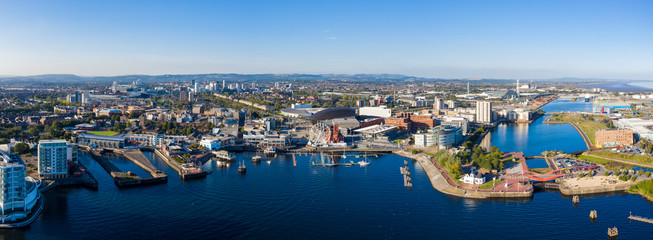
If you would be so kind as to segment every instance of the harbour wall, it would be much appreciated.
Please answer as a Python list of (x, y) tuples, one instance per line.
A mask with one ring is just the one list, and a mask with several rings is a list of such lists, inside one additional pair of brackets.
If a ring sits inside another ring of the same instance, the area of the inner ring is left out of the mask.
[(431, 156), (422, 153), (418, 154), (413, 154), (409, 152), (401, 151), (396, 151), (395, 154), (416, 160), (420, 164), (427, 174), (433, 187), (440, 192), (450, 195), (465, 198), (479, 199), (494, 198), (529, 198), (533, 196), (533, 191), (508, 192), (502, 191), (480, 190), (463, 189), (452, 183), (453, 180), (444, 175), (440, 166), (435, 165), (438, 163), (431, 161)]

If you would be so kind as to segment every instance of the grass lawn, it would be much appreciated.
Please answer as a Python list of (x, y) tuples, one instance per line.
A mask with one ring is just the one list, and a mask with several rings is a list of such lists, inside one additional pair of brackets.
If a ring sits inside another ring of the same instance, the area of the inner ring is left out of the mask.
[(653, 157), (645, 155), (634, 155), (622, 153), (612, 152), (608, 151), (604, 151), (600, 150), (602, 151), (592, 151), (591, 154), (608, 157), (612, 158), (630, 160), (641, 163), (653, 163)]
[(574, 113), (566, 113), (561, 115), (557, 115), (551, 120), (569, 122), (573, 122), (577, 123), (579, 127), (583, 130), (590, 140), (593, 145), (595, 144), (595, 134), (597, 130), (602, 129), (607, 129), (605, 122), (608, 118), (601, 116), (592, 116), (593, 119), (589, 119), (583, 118), (582, 114)]
[(503, 181), (500, 179), (495, 179), (497, 180), (487, 182), (480, 186), (479, 189), (492, 189), (493, 187), (493, 186), (497, 185), (501, 182)]
[(96, 135), (111, 136), (113, 136), (119, 133), (112, 131), (88, 131), (88, 133)]

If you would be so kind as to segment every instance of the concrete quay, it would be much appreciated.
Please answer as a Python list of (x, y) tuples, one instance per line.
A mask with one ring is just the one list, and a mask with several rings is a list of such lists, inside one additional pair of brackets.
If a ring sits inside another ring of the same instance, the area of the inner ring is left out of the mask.
[(454, 196), (465, 198), (479, 199), (494, 198), (529, 198), (533, 196), (533, 192), (532, 188), (529, 190), (515, 192), (503, 191), (482, 190), (466, 189), (460, 188), (444, 171), (435, 160), (431, 160), (431, 156), (422, 153), (414, 154), (404, 151), (396, 151), (395, 154), (416, 160), (420, 164), (427, 174), (432, 184), (433, 188), (443, 193)]
[(154, 151), (156, 155), (162, 159), (167, 164), (176, 171), (178, 172), (180, 178), (185, 180), (186, 179), (190, 179), (203, 178), (209, 173), (202, 169), (199, 169), (195, 171), (191, 171), (187, 170), (173, 159), (168, 156), (167, 156), (157, 149), (154, 150)]
[[(109, 173), (114, 180), (114, 183), (119, 187), (128, 187), (161, 183), (167, 182), (167, 174), (155, 169), (150, 163), (151, 168), (141, 162), (143, 159), (149, 161), (138, 149), (134, 151), (139, 151), (138, 153), (134, 152), (129, 155), (133, 158), (123, 155), (140, 167), (149, 172), (153, 177), (144, 179), (138, 176), (128, 174), (123, 172), (109, 161), (101, 155), (107, 152), (113, 152), (117, 154), (124, 154), (124, 152), (119, 150), (117, 152), (113, 149), (102, 149), (101, 151), (97, 150), (90, 150), (89, 152), (94, 159)], [(136, 155), (140, 154), (142, 157)]]
[(559, 185), (559, 190), (562, 194), (567, 195), (578, 195), (595, 194), (602, 193), (617, 192), (621, 191), (626, 192), (631, 186), (635, 185), (635, 182), (626, 182), (624, 183), (618, 183), (609, 185), (593, 186), (589, 186), (577, 187), (568, 185), (563, 183)]

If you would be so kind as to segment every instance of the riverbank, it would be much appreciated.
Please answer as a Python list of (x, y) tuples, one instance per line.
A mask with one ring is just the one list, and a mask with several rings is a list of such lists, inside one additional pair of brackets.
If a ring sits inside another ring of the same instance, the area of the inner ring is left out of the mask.
[(548, 117), (547, 119), (544, 120), (544, 123), (549, 124), (568, 124), (574, 127), (575, 130), (579, 133), (585, 144), (588, 150), (592, 150), (593, 149), (593, 145), (590, 138), (589, 137), (583, 130), (583, 129), (574, 122), (558, 121), (550, 121)]
[(481, 199), (492, 198), (529, 198), (533, 196), (533, 191), (531, 187), (529, 190), (513, 192), (509, 191), (498, 191), (460, 188), (448, 175), (431, 156), (423, 153), (412, 154), (412, 153), (405, 151), (395, 151), (394, 154), (413, 159), (419, 163), (427, 174), (433, 187), (440, 192), (450, 195), (465, 198)]

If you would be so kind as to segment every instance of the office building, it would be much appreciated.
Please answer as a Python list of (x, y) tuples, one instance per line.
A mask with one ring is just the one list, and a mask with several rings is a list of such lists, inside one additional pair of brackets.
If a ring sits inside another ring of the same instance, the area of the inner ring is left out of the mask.
[(596, 131), (595, 140), (597, 148), (612, 147), (623, 146), (628, 146), (633, 144), (633, 129), (601, 129)]

